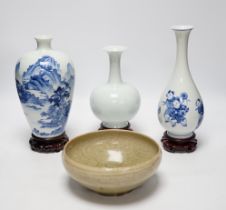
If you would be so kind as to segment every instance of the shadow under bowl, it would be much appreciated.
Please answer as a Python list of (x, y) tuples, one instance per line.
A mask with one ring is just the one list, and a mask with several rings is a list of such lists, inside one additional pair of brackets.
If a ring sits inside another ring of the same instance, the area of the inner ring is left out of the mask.
[(108, 195), (119, 195), (130, 191), (141, 185), (154, 174), (160, 163), (162, 154), (161, 149), (157, 143), (149, 137), (135, 132), (113, 129), (115, 130), (105, 130), (88, 133), (74, 138), (65, 145), (63, 153), (63, 162), (66, 169), (72, 178), (84, 186), (101, 194)]

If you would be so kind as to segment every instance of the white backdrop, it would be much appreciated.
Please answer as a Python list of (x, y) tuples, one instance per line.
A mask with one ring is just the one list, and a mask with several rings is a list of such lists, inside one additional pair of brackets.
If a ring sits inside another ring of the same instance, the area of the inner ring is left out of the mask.
[[(199, 209), (225, 209), (226, 168), (224, 163), (226, 147), (224, 136), (226, 108), (226, 58), (226, 14), (225, 10), (226, 4), (224, 0), (173, 0), (169, 1), (155, 0), (82, 0), (41, 0), (37, 1), (29, 0), (0, 0), (0, 24), (1, 28), (0, 43), (0, 92), (1, 140), (0, 163), (2, 167), (0, 171), (0, 209), (64, 209), (113, 209), (117, 208), (136, 209), (142, 207), (146, 209)], [(54, 49), (63, 51), (70, 55), (76, 65), (76, 83), (72, 108), (67, 128), (67, 132), (70, 137), (86, 132), (97, 129), (99, 121), (93, 115), (89, 106), (89, 96), (94, 87), (107, 81), (109, 67), (107, 54), (101, 50), (105, 46), (111, 44), (128, 45), (128, 49), (122, 57), (122, 73), (123, 79), (137, 87), (142, 97), (142, 104), (139, 112), (132, 122), (135, 130), (150, 135), (158, 141), (161, 137), (163, 130), (158, 122), (156, 113), (158, 100), (172, 72), (174, 66), (176, 45), (174, 32), (169, 29), (174, 24), (194, 24), (194, 29), (191, 33), (189, 44), (189, 61), (191, 72), (203, 98), (206, 112), (203, 124), (197, 132), (200, 141), (198, 150), (192, 154), (177, 155), (164, 152), (161, 166), (157, 175), (142, 188), (120, 198), (106, 198), (87, 191), (69, 179), (61, 163), (60, 153), (56, 154), (46, 155), (35, 153), (29, 150), (28, 140), (30, 135), (30, 130), (22, 111), (16, 91), (14, 77), (14, 69), (16, 62), (22, 54), (36, 48), (36, 44), (33, 38), (36, 34), (52, 34), (54, 39), (52, 45)]]

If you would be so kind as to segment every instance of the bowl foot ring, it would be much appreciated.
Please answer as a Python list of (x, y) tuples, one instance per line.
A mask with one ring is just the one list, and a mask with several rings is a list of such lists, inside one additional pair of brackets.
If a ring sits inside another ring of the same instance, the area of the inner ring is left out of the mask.
[[(124, 130), (132, 131), (130, 123), (128, 123), (128, 125), (122, 128), (116, 128), (115, 129), (119, 129)], [(100, 128), (97, 130), (102, 130), (113, 129), (115, 128), (110, 128), (104, 126), (102, 122), (100, 125)]]
[(131, 192), (135, 190), (136, 189), (131, 189), (133, 190), (125, 191), (127, 192), (117, 193), (110, 194), (98, 192), (93, 191), (96, 193), (102, 196), (110, 197), (114, 197), (115, 195), (115, 197), (122, 196)]
[(174, 138), (169, 136), (167, 133), (167, 131), (165, 131), (161, 140), (163, 147), (166, 151), (174, 153), (176, 152), (185, 153), (185, 152), (189, 153), (195, 151), (197, 146), (197, 141), (195, 133), (190, 137), (185, 139)]
[(42, 153), (50, 153), (57, 152), (61, 151), (64, 147), (64, 146), (68, 141), (69, 140), (68, 137), (65, 132), (59, 136), (50, 138), (42, 138), (38, 137), (33, 134), (32, 135), (29, 141), (31, 148), (34, 151)]

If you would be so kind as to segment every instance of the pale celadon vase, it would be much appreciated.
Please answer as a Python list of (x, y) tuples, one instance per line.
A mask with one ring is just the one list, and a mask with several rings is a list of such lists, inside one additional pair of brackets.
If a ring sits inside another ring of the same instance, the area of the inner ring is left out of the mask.
[(90, 104), (93, 112), (102, 122), (102, 127), (105, 128), (120, 128), (118, 129), (127, 128), (128, 130), (129, 125), (129, 121), (134, 117), (138, 110), (140, 105), (140, 97), (139, 93), (136, 88), (124, 82), (123, 81), (121, 75), (120, 62), (121, 56), (123, 52), (126, 48), (122, 46), (108, 46), (103, 49), (108, 53), (110, 62), (110, 72), (109, 77), (107, 83), (96, 88), (94, 90), (91, 95), (90, 100)]

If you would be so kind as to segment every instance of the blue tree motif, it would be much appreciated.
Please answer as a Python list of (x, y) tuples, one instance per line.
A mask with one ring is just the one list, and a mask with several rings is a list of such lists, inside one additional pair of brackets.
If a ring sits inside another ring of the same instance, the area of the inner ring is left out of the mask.
[(166, 109), (164, 113), (165, 122), (170, 122), (172, 127), (174, 127), (178, 124), (182, 125), (182, 126), (186, 127), (187, 125), (186, 115), (189, 110), (189, 109), (187, 106), (187, 102), (189, 101), (188, 96), (189, 95), (185, 92), (181, 93), (180, 96), (175, 96), (175, 92), (171, 90), (169, 90), (166, 95), (166, 101), (163, 101), (163, 103), (166, 107)]
[(71, 102), (69, 99), (70, 95), (69, 88), (67, 91), (66, 88), (59, 87), (49, 99), (50, 104), (49, 108), (47, 112), (42, 112), (41, 115), (43, 118), (38, 122), (40, 123), (42, 128), (55, 128), (59, 131), (61, 130), (63, 131), (64, 130), (64, 126), (66, 122), (68, 114), (70, 109)]
[(203, 103), (201, 99), (197, 99), (196, 102), (196, 109), (195, 109), (199, 114), (199, 119), (196, 127), (197, 129), (200, 125), (203, 119), (204, 112), (204, 108)]
[[(48, 128), (52, 131), (48, 132), (44, 132), (35, 128), (33, 129), (33, 133), (40, 136), (49, 136), (61, 134), (64, 130), (71, 104), (71, 100), (70, 98), (74, 83), (74, 73), (72, 65), (69, 62), (67, 65), (67, 71), (62, 80), (60, 72), (60, 66), (55, 59), (49, 56), (43, 56), (34, 64), (28, 67), (27, 71), (24, 72), (22, 76), (22, 80), (21, 84), (17, 79), (16, 82), (17, 88), (20, 99), (23, 104), (31, 108), (36, 111), (41, 110), (42, 107), (45, 107), (44, 111), (39, 112), (40, 114), (40, 120), (37, 122), (40, 124), (40, 128)], [(16, 72), (19, 67), (16, 64)]]

